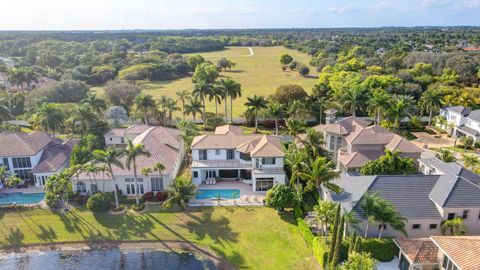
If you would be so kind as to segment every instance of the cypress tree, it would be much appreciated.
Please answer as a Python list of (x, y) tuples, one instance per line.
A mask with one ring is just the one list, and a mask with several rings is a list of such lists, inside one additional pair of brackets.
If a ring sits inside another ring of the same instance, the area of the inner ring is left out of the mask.
[(341, 247), (343, 239), (343, 234), (345, 219), (344, 215), (342, 215), (339, 225), (337, 233), (335, 248), (333, 257), (331, 263), (331, 269), (335, 269), (335, 267), (339, 264), (340, 260)]
[(354, 248), (354, 252), (359, 253), (361, 253), (362, 238), (361, 237), (357, 237), (357, 238)]
[(355, 245), (357, 241), (357, 236), (356, 231), (355, 229), (353, 233), (352, 233), (349, 245), (348, 254), (351, 254), (355, 249)]
[(338, 228), (340, 220), (340, 204), (338, 204), (335, 215), (334, 222), (333, 230), (331, 236), (330, 247), (330, 251), (328, 255), (328, 262), (331, 262), (333, 257), (336, 243), (337, 233), (339, 228)]

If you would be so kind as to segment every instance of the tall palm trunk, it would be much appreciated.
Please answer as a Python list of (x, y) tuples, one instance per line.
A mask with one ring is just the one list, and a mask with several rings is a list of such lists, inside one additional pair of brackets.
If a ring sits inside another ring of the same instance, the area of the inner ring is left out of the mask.
[(319, 124), (323, 123), (322, 122), (323, 107), (321, 104), (319, 112)]
[(279, 119), (275, 118), (275, 135), (278, 136), (278, 120)]
[(205, 98), (206, 97), (202, 96), (202, 104), (203, 106), (202, 111), (203, 111), (202, 115), (202, 119), (205, 123), (206, 112), (205, 105)]
[(146, 109), (144, 106), (144, 112), (143, 110), (144, 116), (144, 121), (145, 125), (148, 125), (148, 122)]
[(256, 108), (255, 111), (255, 133), (258, 133), (258, 112)]
[(215, 99), (215, 115), (218, 116), (218, 101), (215, 97), (214, 101)]
[(195, 113), (192, 113), (193, 122), (195, 125), (195, 119), (196, 121), (195, 117)]
[(115, 204), (118, 209), (119, 205), (119, 204), (117, 192), (115, 180), (115, 175), (114, 177), (113, 171), (111, 165), (112, 164), (108, 164), (109, 169), (112, 179), (113, 190), (114, 192)]
[(378, 125), (380, 122), (380, 110), (378, 107), (377, 111), (376, 124)]
[(367, 218), (367, 220), (366, 227), (364, 235), (364, 238), (367, 238), (369, 227), (369, 222)]
[(134, 177), (134, 182), (135, 188), (134, 186), (135, 193), (134, 191), (135, 195), (136, 205), (139, 205), (138, 191), (139, 187), (138, 188), (137, 172), (136, 161), (134, 157), (133, 161)]
[(227, 98), (225, 94), (224, 100), (224, 104), (225, 118), (225, 123), (229, 122), (228, 121), (228, 113), (227, 102)]
[(230, 96), (230, 122), (233, 123), (233, 98), (234, 97)]
[(384, 225), (385, 224), (381, 223), (381, 227), (379, 233), (378, 239), (381, 239), (382, 237), (382, 236), (384, 229)]
[(429, 115), (428, 126), (431, 127), (431, 123), (433, 112), (433, 111), (431, 108), (429, 111)]
[(185, 121), (185, 101), (186, 100), (182, 99), (182, 109), (183, 121)]

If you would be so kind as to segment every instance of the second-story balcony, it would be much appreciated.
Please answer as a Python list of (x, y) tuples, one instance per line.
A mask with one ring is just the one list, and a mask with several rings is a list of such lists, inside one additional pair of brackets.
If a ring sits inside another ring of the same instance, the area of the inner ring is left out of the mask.
[(247, 161), (235, 159), (236, 160), (193, 160), (192, 163), (191, 167), (194, 168), (220, 168), (239, 169), (252, 169), (253, 166), (251, 161)]

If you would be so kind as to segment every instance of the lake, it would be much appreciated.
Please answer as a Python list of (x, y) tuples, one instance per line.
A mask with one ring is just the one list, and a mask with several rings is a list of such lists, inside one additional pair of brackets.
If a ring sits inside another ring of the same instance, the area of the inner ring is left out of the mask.
[(116, 249), (100, 250), (44, 251), (34, 251), (19, 253), (9, 253), (0, 255), (0, 269), (11, 270), (26, 270), (35, 269), (50, 270), (69, 269), (81, 270), (86, 269), (90, 270), (105, 269), (119, 270), (140, 269), (156, 269), (175, 270), (179, 269), (192, 270), (217, 270), (217, 268), (211, 260), (201, 258), (194, 254), (186, 252), (175, 252), (171, 251), (147, 249), (131, 250), (122, 250), (115, 248)]

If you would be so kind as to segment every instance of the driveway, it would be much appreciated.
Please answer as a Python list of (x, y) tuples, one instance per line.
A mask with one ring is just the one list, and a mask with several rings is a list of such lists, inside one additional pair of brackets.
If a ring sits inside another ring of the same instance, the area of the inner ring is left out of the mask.
[(376, 269), (379, 270), (398, 270), (399, 259), (396, 257), (390, 262), (381, 262), (377, 263)]

